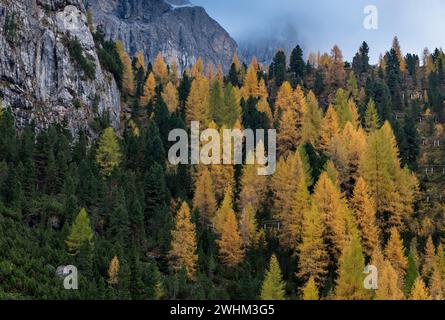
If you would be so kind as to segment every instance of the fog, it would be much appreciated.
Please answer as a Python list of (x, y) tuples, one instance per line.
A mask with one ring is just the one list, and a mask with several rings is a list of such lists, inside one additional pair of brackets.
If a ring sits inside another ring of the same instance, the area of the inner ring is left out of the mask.
[[(316, 51), (329, 52), (333, 45), (337, 44), (342, 49), (345, 59), (351, 60), (361, 43), (366, 40), (370, 47), (371, 62), (375, 63), (380, 55), (390, 48), (393, 37), (398, 36), (404, 53), (416, 53), (421, 55), (424, 48), (428, 47), (432, 50), (437, 47), (445, 47), (445, 1), (441, 0), (397, 0), (313, 0), (309, 1), (297, 0), (224, 0), (220, 1), (210, 0), (191, 0), (194, 4), (203, 6), (209, 14), (225, 28), (238, 43), (249, 42), (264, 43), (274, 39), (279, 42), (285, 39), (287, 44), (292, 47), (299, 43), (305, 50), (305, 54), (310, 51)], [(364, 28), (363, 21), (366, 16), (363, 11), (366, 5), (375, 5), (378, 10), (378, 30), (368, 30)]]

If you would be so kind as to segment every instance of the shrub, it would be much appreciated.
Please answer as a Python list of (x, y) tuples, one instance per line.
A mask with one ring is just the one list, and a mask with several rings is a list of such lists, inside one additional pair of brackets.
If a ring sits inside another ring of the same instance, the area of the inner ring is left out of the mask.
[(70, 58), (82, 69), (84, 73), (86, 78), (93, 80), (96, 78), (96, 71), (95, 66), (91, 59), (87, 59), (84, 55), (80, 42), (77, 37), (73, 38), (65, 37), (64, 39), (64, 43), (68, 50), (70, 55)]

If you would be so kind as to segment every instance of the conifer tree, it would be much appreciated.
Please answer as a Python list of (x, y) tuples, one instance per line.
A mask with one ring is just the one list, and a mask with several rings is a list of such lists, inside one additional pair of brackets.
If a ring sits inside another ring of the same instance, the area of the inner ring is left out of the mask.
[(302, 234), (302, 240), (299, 246), (299, 267), (297, 275), (300, 278), (305, 281), (313, 277), (316, 283), (320, 286), (323, 282), (327, 273), (327, 268), (329, 261), (329, 259), (323, 239), (324, 229), (325, 229), (320, 215), (315, 206), (312, 206), (311, 210), (304, 212), (304, 216)]
[(260, 296), (261, 300), (285, 300), (285, 285), (283, 281), (280, 267), (277, 259), (275, 255), (272, 255), (269, 265), (269, 267), (264, 280), (262, 287)]
[(193, 208), (199, 211), (201, 217), (201, 221), (208, 224), (212, 222), (214, 217), (216, 213), (216, 207), (217, 205), (213, 188), (212, 180), (209, 172), (207, 168), (202, 168), (200, 174), (196, 183), (193, 201)]
[(334, 108), (338, 117), (338, 123), (341, 131), (344, 127), (348, 121), (352, 123), (352, 115), (350, 109), (348, 105), (348, 100), (347, 93), (341, 88), (337, 90), (335, 100)]
[(391, 230), (389, 239), (385, 249), (385, 255), (398, 274), (399, 282), (399, 287), (403, 287), (402, 283), (405, 276), (408, 262), (406, 257), (405, 257), (403, 244), (398, 231), (394, 226)]
[(231, 186), (230, 185), (225, 188), (224, 197), (224, 198), (221, 205), (217, 211), (214, 219), (213, 222), (214, 227), (216, 231), (219, 235), (222, 233), (224, 224), (226, 220), (229, 213), (229, 212), (233, 212), (234, 214), (233, 207), (233, 191)]
[(431, 297), (423, 281), (419, 276), (415, 281), (410, 295), (410, 300), (431, 300)]
[(331, 144), (332, 140), (339, 132), (340, 128), (336, 111), (332, 105), (330, 105), (327, 110), (325, 115), (321, 123), (320, 138), (318, 147), (323, 151), (327, 151)]
[(431, 298), (434, 300), (443, 300), (444, 294), (444, 282), (442, 276), (437, 268), (435, 268), (429, 280), (429, 291), (431, 294)]
[(242, 90), (244, 99), (246, 100), (250, 97), (258, 97), (259, 95), (258, 79), (257, 74), (258, 70), (258, 66), (259, 65), (255, 64), (256, 58), (255, 60), (253, 60), (247, 71), (247, 73), (243, 83), (244, 85)]
[[(241, 189), (239, 195), (239, 205), (240, 209), (244, 209), (246, 206), (250, 205), (255, 212), (259, 210), (267, 189), (268, 179), (264, 176), (258, 175), (257, 173), (258, 165), (244, 165), (242, 171), (242, 175), (240, 181)], [(247, 156), (247, 161), (254, 161), (254, 154), (252, 150)]]
[(153, 73), (151, 71), (150, 73), (145, 81), (142, 94), (140, 98), (140, 105), (142, 106), (146, 106), (146, 105), (154, 100), (156, 96), (156, 81)]
[(131, 60), (128, 54), (125, 50), (122, 42), (117, 40), (116, 45), (116, 50), (118, 54), (121, 61), (123, 67), (122, 82), (122, 88), (124, 92), (125, 93), (131, 96), (135, 94), (135, 86), (134, 77), (133, 73)]
[(200, 77), (203, 76), (204, 68), (204, 60), (201, 58), (203, 57), (199, 57), (193, 66), (191, 72), (191, 77), (195, 79)]
[(310, 301), (308, 300), (312, 300), (316, 301), (319, 300), (319, 296), (318, 289), (315, 282), (314, 277), (310, 277), (303, 290), (303, 300)]
[(368, 141), (366, 152), (364, 153), (360, 162), (359, 172), (366, 182), (371, 196), (378, 212), (381, 215), (385, 213), (388, 218), (380, 222), (385, 227), (385, 231), (394, 226), (400, 228), (402, 228), (403, 218), (410, 215), (413, 209), (414, 194), (417, 187), (417, 183), (409, 172), (405, 172), (400, 167), (399, 153), (394, 135), (390, 125), (387, 121), (382, 128), (370, 134)]
[(380, 122), (374, 100), (370, 99), (367, 106), (365, 114), (365, 126), (367, 133), (371, 133), (379, 129), (379, 122)]
[(209, 82), (206, 77), (198, 76), (193, 81), (191, 86), (190, 93), (187, 99), (186, 105), (187, 123), (189, 126), (191, 121), (199, 121), (201, 126), (205, 126), (209, 123), (208, 116), (209, 92)]
[(114, 256), (110, 263), (108, 270), (108, 283), (112, 284), (110, 285), (114, 285), (118, 284), (119, 280), (119, 276), (120, 264), (119, 260), (117, 256)]
[(145, 63), (144, 56), (143, 52), (139, 50), (139, 51), (136, 52), (135, 59), (135, 66), (136, 70), (142, 69), (145, 70)]
[(209, 107), (208, 111), (209, 113), (208, 118), (216, 123), (219, 128), (223, 124), (225, 107), (224, 109), (224, 94), (222, 84), (220, 81), (216, 79), (213, 82), (211, 86), (209, 98)]
[(287, 109), (292, 109), (294, 105), (294, 96), (292, 88), (289, 82), (285, 81), (281, 86), (278, 92), (277, 97), (275, 104), (275, 110), (274, 117), (276, 121), (279, 120), (281, 114)]
[(195, 226), (191, 221), (191, 215), (189, 207), (187, 203), (183, 202), (175, 218), (175, 226), (172, 233), (171, 249), (168, 254), (170, 265), (176, 272), (180, 271), (184, 267), (189, 279), (194, 279), (198, 257), (196, 252), (197, 248), (197, 243)]
[(361, 300), (368, 299), (369, 295), (363, 285), (364, 278), (363, 273), (365, 265), (365, 260), (362, 251), (362, 249), (358, 235), (354, 234), (349, 244), (345, 248), (339, 261), (338, 277), (336, 291), (336, 299), (343, 300)]
[(243, 248), (246, 248), (253, 244), (256, 240), (257, 224), (255, 216), (255, 212), (251, 204), (247, 204), (242, 211), (240, 221), (239, 223), (241, 239), (242, 237)]
[(153, 65), (153, 72), (156, 79), (159, 83), (164, 84), (168, 81), (168, 71), (167, 66), (161, 53), (159, 53), (156, 57), (155, 61)]
[(378, 249), (379, 245), (379, 231), (376, 219), (376, 211), (372, 202), (368, 194), (367, 187), (365, 181), (360, 177), (357, 182), (354, 191), (353, 197), (351, 200), (351, 207), (359, 232), (360, 230), (361, 242), (363, 243), (364, 251), (368, 257), (372, 257), (374, 250)]
[(279, 158), (276, 171), (272, 177), (272, 183), (271, 188), (274, 195), (274, 204), (272, 210), (274, 217), (280, 219), (284, 216), (290, 213), (292, 209), (295, 192), (299, 178), (299, 177), (304, 176), (303, 167), (300, 155), (298, 152), (293, 152), (286, 158)]
[(321, 175), (315, 187), (312, 200), (323, 220), (325, 225), (325, 234), (324, 236), (328, 244), (329, 249), (332, 256), (338, 258), (343, 250), (345, 243), (347, 234), (346, 233), (346, 225), (347, 207), (341, 193), (331, 180), (326, 172), (321, 174)]
[(407, 272), (406, 275), (404, 285), (404, 290), (406, 297), (407, 295), (408, 297), (412, 290), (415, 281), (419, 276), (419, 275), (414, 257), (412, 251), (408, 256)]
[(237, 122), (241, 120), (242, 115), (242, 111), (237, 91), (238, 90), (229, 83), (224, 90), (224, 107), (222, 117), (222, 123), (225, 127), (230, 128), (234, 128)]
[(108, 127), (102, 134), (99, 139), (97, 152), (96, 157), (96, 161), (101, 169), (101, 173), (106, 177), (110, 175), (114, 169), (119, 166), (122, 160), (122, 156), (118, 139), (112, 127)]
[(307, 111), (304, 117), (302, 128), (302, 138), (303, 142), (308, 142), (315, 146), (318, 142), (320, 133), (322, 118), (322, 112), (320, 108), (316, 97), (314, 93), (310, 90), (306, 98)]
[(172, 83), (173, 82), (168, 82), (168, 83), (165, 88), (161, 95), (170, 113), (172, 113), (176, 111), (178, 107), (179, 102), (178, 97), (178, 92), (176, 88)]
[(291, 211), (283, 212), (282, 217), (282, 228), (279, 234), (280, 244), (286, 248), (297, 249), (301, 238), (303, 223), (304, 213), (309, 210), (311, 210), (310, 197), (306, 182), (306, 179), (304, 175), (299, 175), (297, 183), (297, 187), (294, 196)]
[(379, 270), (378, 277), (378, 288), (375, 295), (375, 300), (401, 300), (405, 297), (399, 287), (399, 280), (397, 272), (394, 269), (389, 261), (384, 260), (377, 269)]
[(435, 268), (436, 260), (436, 250), (431, 236), (428, 237), (425, 247), (422, 265), (422, 277), (427, 281), (428, 281), (432, 274)]
[(65, 242), (67, 246), (69, 253), (73, 255), (77, 255), (84, 244), (92, 241), (93, 237), (93, 232), (88, 215), (85, 209), (81, 209), (75, 220), (73, 224), (69, 235)]
[(227, 215), (226, 219), (223, 224), (222, 229), (220, 240), (217, 241), (219, 248), (219, 255), (224, 265), (230, 267), (234, 267), (240, 264), (244, 257), (244, 253), (242, 249), (242, 240), (238, 230), (238, 226), (235, 214), (233, 211), (229, 211)]

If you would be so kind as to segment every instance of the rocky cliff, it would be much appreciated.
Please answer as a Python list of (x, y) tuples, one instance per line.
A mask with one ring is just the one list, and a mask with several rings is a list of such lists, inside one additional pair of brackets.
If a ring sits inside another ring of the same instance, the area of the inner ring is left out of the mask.
[(96, 116), (108, 109), (114, 127), (119, 126), (120, 106), (120, 95), (114, 79), (101, 68), (95, 49), (94, 41), (87, 25), (86, 10), (82, 0), (0, 0), (0, 96), (5, 106), (11, 107), (15, 115), (18, 127), (34, 119), (40, 128), (54, 121), (66, 120), (70, 130), (75, 131), (80, 127), (88, 127), (89, 122)]
[(203, 57), (206, 62), (211, 62), (216, 66), (221, 64), (225, 70), (228, 70), (237, 47), (236, 43), (222, 27), (208, 15), (204, 9), (193, 5), (186, 0), (89, 0), (88, 4), (93, 10), (95, 25), (102, 27), (106, 35), (114, 40), (122, 40), (127, 50), (132, 54), (141, 49), (145, 54), (146, 61), (152, 61), (160, 51), (169, 63), (175, 61), (181, 69), (188, 67), (195, 63), (198, 57)]

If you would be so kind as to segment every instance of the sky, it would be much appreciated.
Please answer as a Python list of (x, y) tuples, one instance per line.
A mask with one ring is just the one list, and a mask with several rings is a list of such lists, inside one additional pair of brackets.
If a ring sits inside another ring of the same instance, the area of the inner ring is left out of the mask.
[[(363, 41), (367, 42), (370, 47), (371, 62), (376, 63), (380, 54), (389, 50), (394, 36), (398, 36), (404, 54), (409, 53), (415, 53), (421, 56), (426, 46), (432, 51), (436, 48), (445, 47), (445, 1), (440, 0), (264, 0), (192, 0), (193, 4), (203, 6), (213, 19), (219, 22), (230, 34), (236, 40), (240, 43), (248, 39), (281, 38), (285, 38), (289, 41), (302, 46), (306, 54), (311, 51), (329, 52), (336, 43), (341, 49), (346, 60), (350, 61)], [(363, 8), (371, 4), (378, 9), (378, 30), (368, 30), (362, 25), (366, 15)]]

